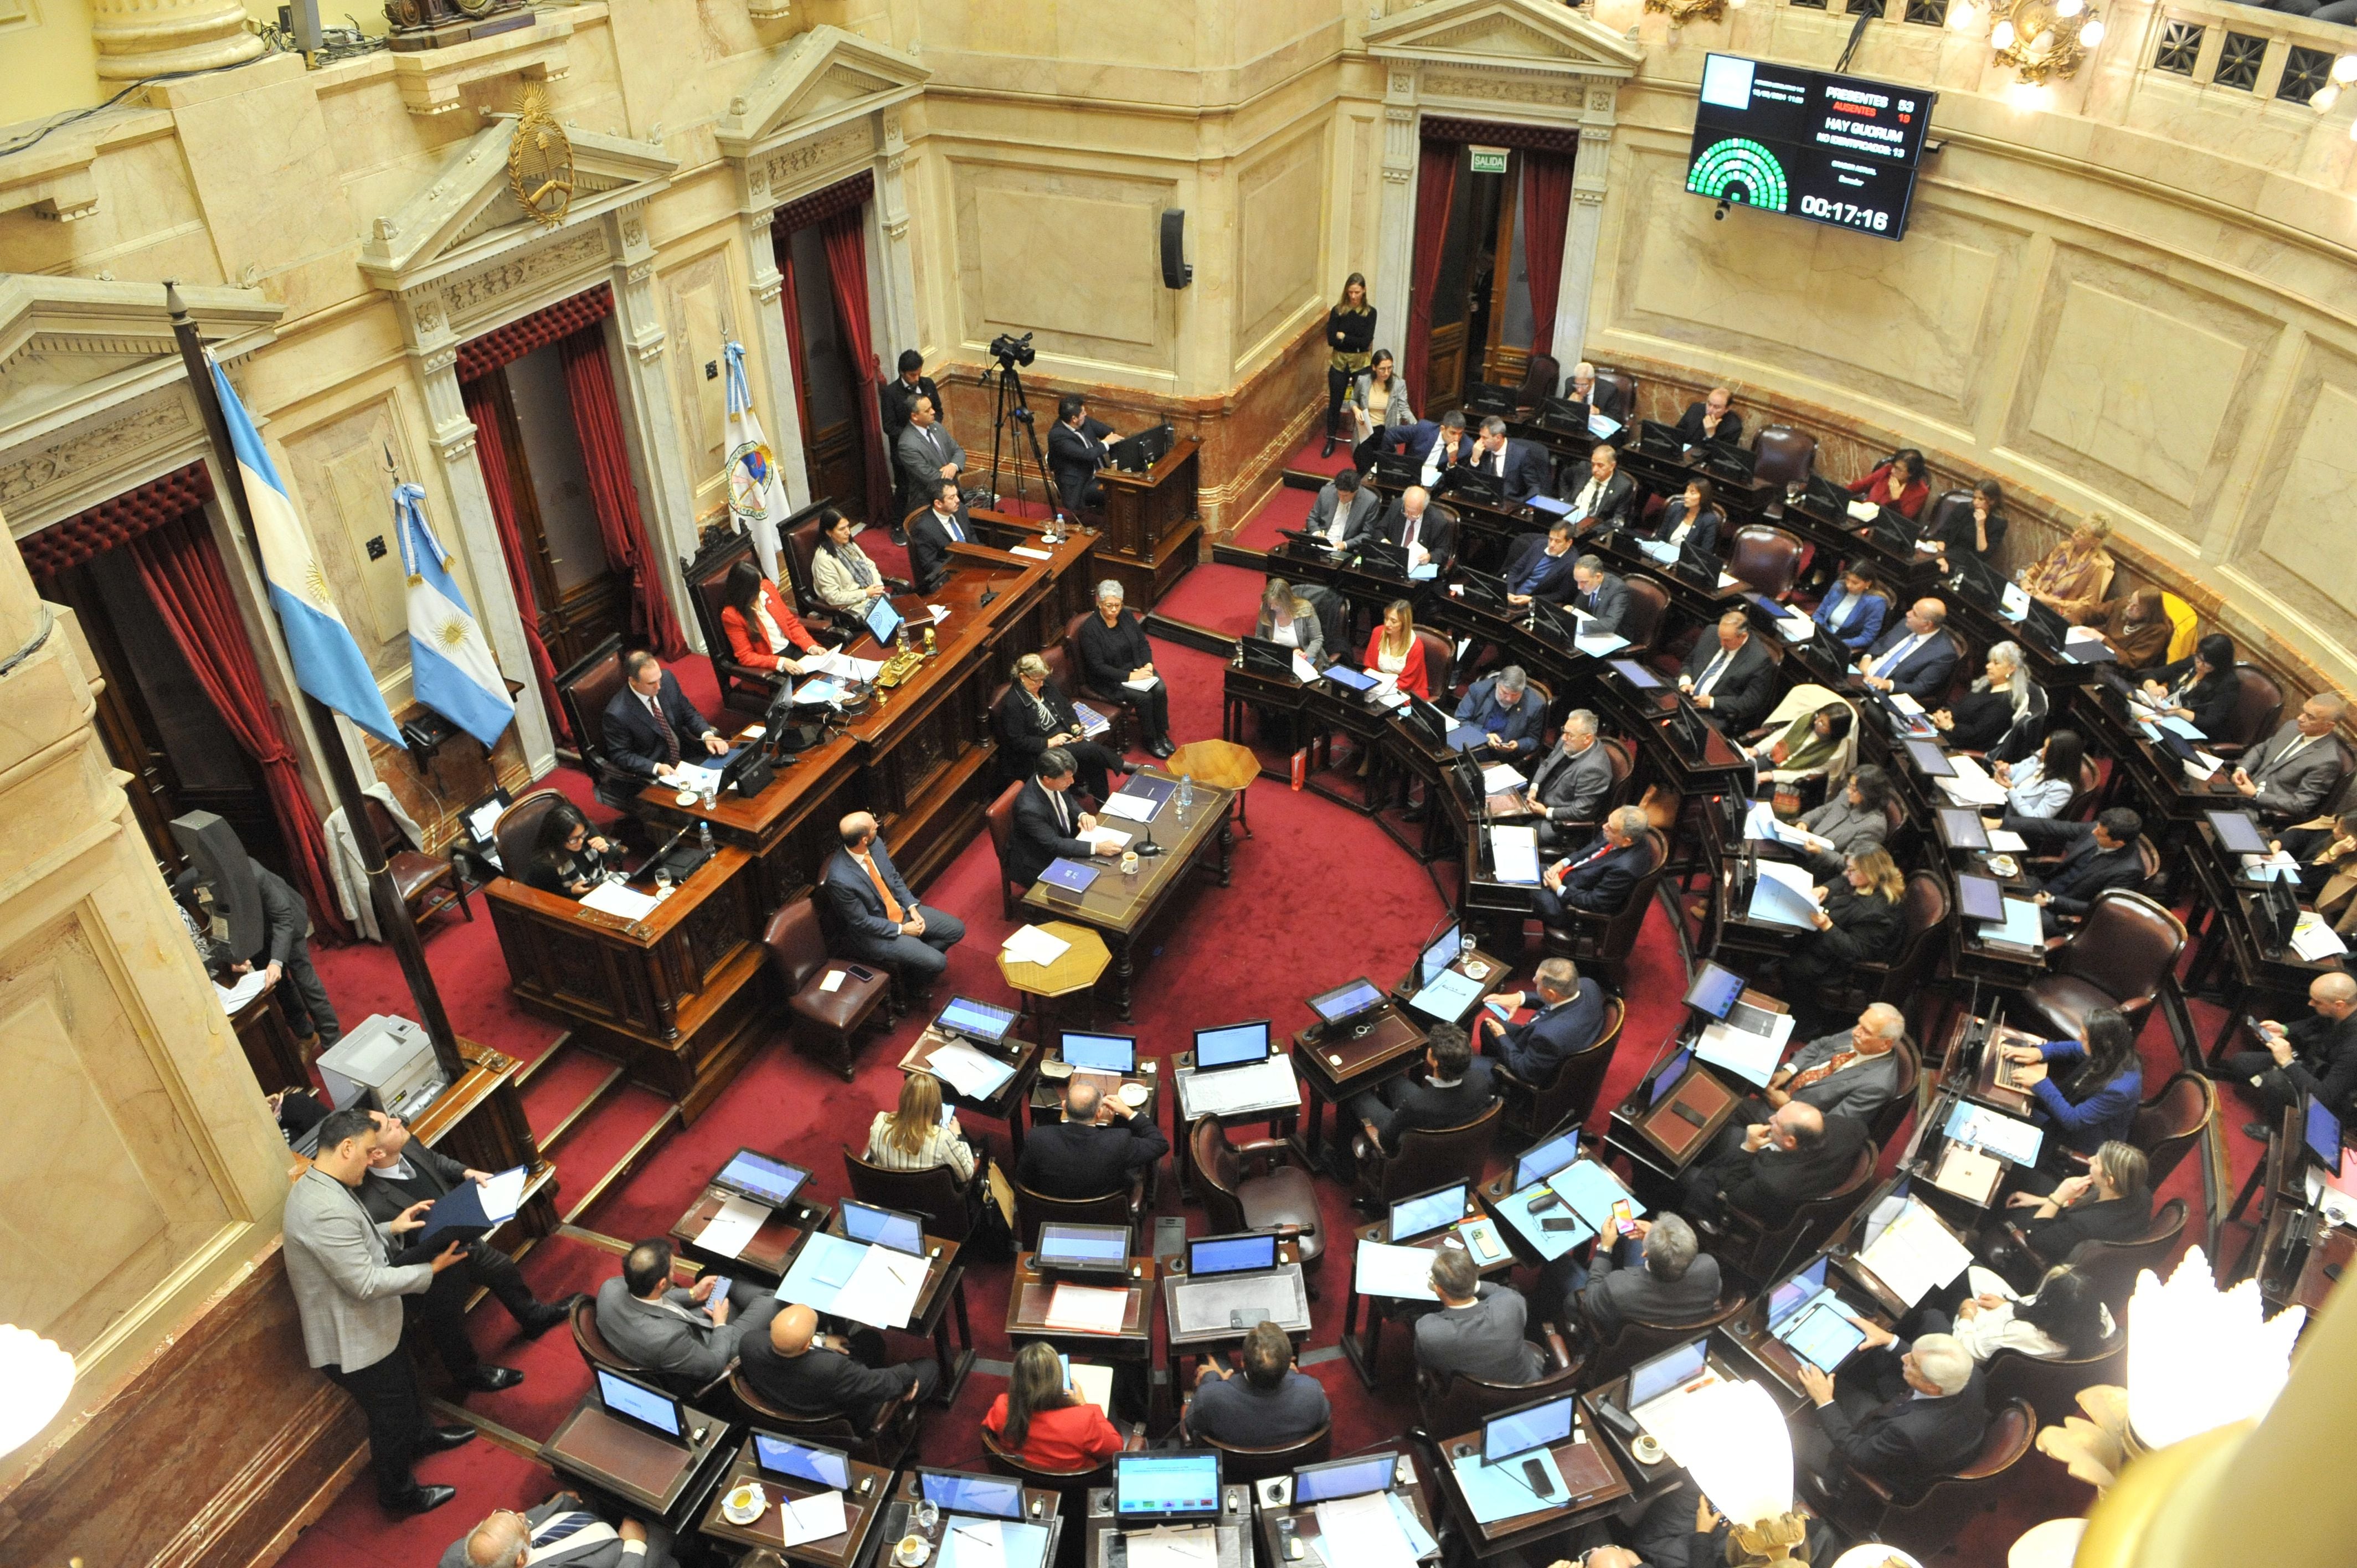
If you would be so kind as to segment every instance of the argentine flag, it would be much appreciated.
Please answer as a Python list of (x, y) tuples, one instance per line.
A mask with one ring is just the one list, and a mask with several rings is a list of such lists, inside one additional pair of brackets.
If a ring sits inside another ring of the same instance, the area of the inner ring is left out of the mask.
[(278, 617), (298, 685), (310, 695), (392, 746), (404, 744), (372, 673), (336, 607), (328, 579), (281, 479), (249, 416), (221, 368), (208, 354), (214, 386), (253, 517), (269, 599)]
[(447, 555), (423, 515), (423, 488), (404, 482), (393, 489), (397, 532), (406, 577), (406, 599), (414, 691), (417, 701), (451, 720), (490, 749), (514, 718), (514, 706), (479, 625), (447, 566)]
[(739, 531), (750, 533), (758, 564), (771, 580), (781, 584), (780, 526), (790, 511), (773, 455), (753, 409), (744, 367), (745, 349), (740, 342), (725, 343), (726, 411), (725, 435), (729, 510)]

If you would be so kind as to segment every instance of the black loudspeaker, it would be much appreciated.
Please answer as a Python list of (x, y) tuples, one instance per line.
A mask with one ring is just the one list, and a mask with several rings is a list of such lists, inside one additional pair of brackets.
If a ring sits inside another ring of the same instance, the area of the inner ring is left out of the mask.
[(199, 881), (210, 887), (216, 911), (226, 916), (229, 925), (228, 946), (239, 960), (252, 960), (264, 945), (265, 920), (253, 865), (233, 828), (216, 813), (197, 810), (172, 820), (169, 825), (181, 850), (191, 864), (174, 882), (176, 895)]
[(1185, 288), (1191, 282), (1192, 267), (1184, 261), (1184, 238), (1185, 214), (1184, 209), (1167, 209), (1161, 214), (1160, 244), (1161, 271), (1166, 287), (1172, 289)]

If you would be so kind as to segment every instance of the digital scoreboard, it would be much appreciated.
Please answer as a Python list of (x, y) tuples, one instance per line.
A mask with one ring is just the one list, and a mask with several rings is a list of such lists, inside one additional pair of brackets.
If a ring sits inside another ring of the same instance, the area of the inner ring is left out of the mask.
[(1936, 93), (1713, 52), (1706, 56), (1686, 180), (1687, 191), (1895, 240), (1905, 231), (1917, 168)]

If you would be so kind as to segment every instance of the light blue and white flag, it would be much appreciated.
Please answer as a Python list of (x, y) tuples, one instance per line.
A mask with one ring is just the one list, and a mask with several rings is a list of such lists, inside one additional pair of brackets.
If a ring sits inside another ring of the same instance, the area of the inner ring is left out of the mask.
[(725, 343), (726, 413), (725, 428), (726, 465), (729, 510), (738, 530), (750, 534), (759, 565), (772, 581), (781, 583), (780, 526), (790, 511), (775, 459), (752, 406), (744, 365), (745, 349), (740, 342)]
[(406, 599), (414, 691), (418, 702), (443, 714), (490, 749), (514, 718), (514, 707), (504, 681), (461, 589), (447, 571), (447, 555), (422, 512), (423, 488), (405, 482), (393, 489), (396, 527), (406, 579)]
[(309, 694), (392, 746), (404, 744), (370, 668), (336, 607), (330, 585), (281, 479), (249, 416), (221, 368), (208, 353), (214, 386), (253, 516), (269, 600), (278, 616), (299, 687)]

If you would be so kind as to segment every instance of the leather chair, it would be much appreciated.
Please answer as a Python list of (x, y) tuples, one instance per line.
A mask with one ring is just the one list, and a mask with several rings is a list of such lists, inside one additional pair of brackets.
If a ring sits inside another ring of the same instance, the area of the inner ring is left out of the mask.
[(1798, 578), (1803, 554), (1801, 540), (1782, 529), (1755, 524), (1738, 528), (1734, 534), (1727, 571), (1768, 598), (1781, 600), (1790, 593)]
[(1252, 1483), (1286, 1474), (1297, 1467), (1322, 1462), (1329, 1455), (1331, 1434), (1331, 1420), (1308, 1436), (1287, 1444), (1261, 1447), (1244, 1447), (1223, 1443), (1207, 1436), (1190, 1439), (1220, 1454), (1220, 1479), (1227, 1483)]
[(1756, 478), (1781, 487), (1805, 482), (1813, 472), (1816, 437), (1781, 423), (1760, 426), (1753, 439)]
[(1919, 993), (1923, 970), (1942, 946), (1934, 939), (1944, 929), (1950, 907), (1946, 886), (1934, 873), (1920, 870), (1908, 875), (1901, 905), (1904, 935), (1898, 953), (1887, 963), (1860, 962), (1852, 966), (1832, 1004), (1836, 1010), (1862, 1009), (1870, 1003), (1886, 1003), (1903, 1006)]
[(2057, 820), (2082, 822), (2091, 820), (2098, 803), (2103, 785), (2103, 771), (2096, 758), (2088, 755), (2082, 759), (2079, 785), (2057, 816)]
[(864, 980), (845, 969), (834, 990), (821, 989), (832, 961), (817, 908), (811, 897), (790, 898), (770, 918), (761, 938), (770, 967), (781, 984), (793, 1033), (804, 1042), (816, 1040), (826, 1061), (846, 1083), (854, 1079), (854, 1039), (881, 1009), (888, 1026), (898, 1015), (890, 1000), (888, 977), (881, 969), (869, 966), (870, 977)]
[[(1217, 1117), (1206, 1116), (1194, 1122), (1189, 1132), (1191, 1159), (1213, 1235), (1265, 1230), (1297, 1240), (1306, 1283), (1315, 1296), (1318, 1276), (1315, 1265), (1324, 1251), (1317, 1188), (1312, 1174), (1289, 1138), (1269, 1137), (1237, 1144), (1229, 1143), (1225, 1127)], [(1257, 1175), (1249, 1168), (1253, 1162), (1260, 1163)]]
[[(894, 1170), (872, 1164), (855, 1155), (846, 1144), (842, 1151), (851, 1194), (860, 1201), (921, 1216), (926, 1234), (963, 1242), (971, 1235), (975, 1216), (971, 1183), (962, 1183), (949, 1165), (942, 1165), (918, 1170)], [(979, 1168), (974, 1180), (983, 1179)]]
[(2147, 1155), (2149, 1180), (2158, 1188), (2215, 1119), (2218, 1106), (2217, 1089), (2212, 1078), (2188, 1069), (2173, 1075), (2157, 1094), (2142, 1103), (2136, 1114), (2126, 1141)]
[(493, 825), (492, 840), (508, 875), (518, 878), (535, 853), (544, 820), (556, 807), (566, 802), (565, 795), (552, 787), (532, 791), (504, 810)]
[(621, 643), (619, 636), (609, 636), (577, 661), (558, 673), (554, 683), (586, 770), (590, 773), (599, 801), (626, 811), (637, 790), (630, 780), (612, 775), (603, 745), (602, 725), (605, 708), (626, 683), (621, 663)]
[(470, 924), (473, 916), (466, 896), (466, 884), (450, 860), (413, 848), (383, 804), (372, 797), (364, 797), (371, 825), (385, 853), (386, 866), (412, 923), (421, 927), (426, 918), (456, 905)]
[(2141, 1235), (2122, 1240), (2087, 1240), (2075, 1245), (2066, 1259), (2040, 1260), (2042, 1267), (2063, 1262), (2091, 1275), (2100, 1299), (2117, 1315), (2121, 1314), (2142, 1269), (2161, 1269), (2175, 1249), (2185, 1225), (2188, 1206), (2183, 1198), (2170, 1198), (2156, 1211), (2152, 1223)]
[(1629, 601), (1620, 633), (1632, 644), (1632, 651), (1641, 654), (1653, 650), (1664, 623), (1670, 598), (1669, 590), (1663, 585), (1642, 575), (1625, 577)]
[(1587, 1348), (1581, 1380), (1587, 1389), (1600, 1388), (1628, 1372), (1637, 1364), (1720, 1328), (1738, 1318), (1749, 1305), (1753, 1297), (1723, 1275), (1719, 1294), (1707, 1314), (1696, 1319), (1674, 1324), (1624, 1316), (1617, 1334), (1603, 1335), (1588, 1313), (1584, 1292), (1576, 1300), (1576, 1325)]
[(1437, 1374), (1419, 1367), (1414, 1375), (1420, 1428), (1439, 1442), (1479, 1428), (1488, 1416), (1516, 1406), (1575, 1391), (1587, 1384), (1583, 1365), (1574, 1358), (1562, 1332), (1555, 1324), (1543, 1322), (1534, 1326), (1542, 1335), (1541, 1346), (1546, 1363), (1541, 1378), (1530, 1383), (1499, 1383), (1458, 1373)]
[(640, 1378), (651, 1377), (652, 1373), (620, 1355), (603, 1336), (597, 1324), (595, 1296), (585, 1295), (573, 1302), (569, 1316), (569, 1322), (575, 1344), (586, 1366), (593, 1371), (602, 1369)]
[[(1049, 1221), (1082, 1224), (1136, 1226), (1144, 1202), (1145, 1173), (1140, 1173), (1128, 1187), (1080, 1199), (1054, 1197), (1015, 1183), (1017, 1229), (1021, 1249), (1036, 1251), (1039, 1224)], [(1134, 1237), (1133, 1246), (1147, 1239)]]
[(1004, 1446), (997, 1435), (985, 1427), (980, 1430), (985, 1465), (991, 1473), (1019, 1479), (1028, 1487), (1052, 1491), (1059, 1497), (1059, 1510), (1066, 1526), (1064, 1534), (1068, 1542), (1078, 1536), (1078, 1525), (1089, 1491), (1113, 1485), (1113, 1466), (1110, 1460), (1081, 1469), (1057, 1470), (1034, 1466)]
[(1012, 807), (1023, 786), (1019, 779), (1007, 784), (985, 809), (985, 817), (999, 871), (1003, 917), (1009, 920), (1015, 919), (1017, 902), (1030, 885), (1017, 883), (1008, 873), (1009, 858), (1012, 847)]
[(1541, 400), (1555, 396), (1563, 381), (1562, 366), (1554, 355), (1534, 353), (1529, 357), (1524, 378), (1517, 393), (1517, 406), (1525, 409), (1534, 408)]
[(2126, 1385), (2126, 1326), (2115, 1320), (2113, 1333), (2093, 1352), (2079, 1358), (2040, 1358), (2012, 1348), (1998, 1348), (1982, 1367), (1987, 1399), (1992, 1407), (2019, 1398), (2036, 1408), (2064, 1412), (2077, 1408), (2076, 1396), (2082, 1390), (2098, 1384)]
[(2023, 988), (2024, 1000), (2050, 1027), (2050, 1038), (2079, 1038), (2086, 1015), (2100, 1007), (2120, 1008), (2138, 1029), (2186, 947), (2187, 931), (2176, 916), (2145, 894), (2113, 888), (2099, 894), (2078, 929), (2048, 957), (2048, 972)]
[(2249, 663), (2238, 663), (2235, 668), (2236, 695), (2225, 735), (2212, 738), (2205, 744), (2213, 754), (2224, 757), (2237, 757), (2271, 736), (2280, 724), (2284, 702), (2281, 689), (2273, 679)]
[[(751, 536), (723, 527), (710, 532), (698, 553), (682, 564), (690, 603), (698, 623), (719, 687), (723, 706), (756, 715), (763, 714), (782, 678), (778, 672), (737, 662), (721, 620), (729, 573), (738, 562), (752, 560)], [(790, 586), (784, 596), (791, 603), (793, 596)]]
[(1455, 689), (1454, 649), (1450, 639), (1426, 627), (1418, 626), (1414, 628), (1414, 635), (1423, 649), (1428, 686), (1433, 694), (1432, 701), (1444, 706), (1453, 706)]
[(1836, 1187), (1824, 1196), (1802, 1203), (1785, 1224), (1772, 1228), (1729, 1203), (1724, 1207), (1729, 1221), (1726, 1228), (1735, 1245), (1718, 1252), (1723, 1266), (1731, 1264), (1751, 1280), (1767, 1281), (1782, 1277), (1785, 1260), (1813, 1251), (1857, 1206), (1873, 1176), (1878, 1157), (1878, 1146), (1870, 1143), (1859, 1149), (1853, 1169)]
[(797, 1415), (769, 1403), (757, 1393), (734, 1364), (726, 1375), (727, 1390), (736, 1404), (753, 1425), (799, 1441), (843, 1449), (860, 1461), (888, 1470), (898, 1468), (909, 1460), (918, 1437), (919, 1418), (915, 1401), (887, 1400), (871, 1425), (862, 1429), (841, 1412), (822, 1416)]
[(1633, 425), (1641, 415), (1639, 402), (1640, 382), (1632, 376), (1621, 371), (1598, 366), (1596, 372), (1597, 382), (1613, 386), (1620, 392), (1627, 415), (1623, 424)]
[(1993, 1411), (1979, 1453), (1952, 1474), (1935, 1480), (1921, 1495), (1910, 1498), (1897, 1493), (1877, 1478), (1853, 1468), (1846, 1470), (1846, 1485), (1838, 1499), (1826, 1499), (1817, 1477), (1809, 1475), (1804, 1490), (1812, 1505), (1855, 1538), (1871, 1534), (1928, 1558), (1953, 1542), (1970, 1519), (1994, 1507), (2000, 1477), (2031, 1450), (2037, 1426), (2036, 1412), (2028, 1402), (2016, 1398)]
[(1492, 1070), (1501, 1089), (1505, 1104), (1504, 1129), (1518, 1138), (1532, 1144), (1568, 1125), (1584, 1125), (1594, 1108), (1618, 1046), (1626, 1016), (1626, 1002), (1617, 996), (1607, 1001), (1602, 1032), (1592, 1045), (1563, 1061), (1551, 1082), (1544, 1087), (1529, 1085), (1512, 1073), (1501, 1061), (1492, 1058)]
[(824, 636), (821, 627), (834, 627), (837, 635), (854, 640), (865, 632), (864, 623), (825, 603), (815, 589), (813, 560), (821, 540), (820, 518), (832, 504), (831, 499), (821, 499), (788, 519), (780, 530), (781, 544), (780, 557), (786, 567), (795, 610), (815, 635)]
[(1616, 991), (1625, 993), (1627, 964), (1654, 899), (1661, 878), (1670, 867), (1668, 839), (1659, 829), (1649, 831), (1648, 841), (1652, 855), (1652, 867), (1637, 879), (1621, 910), (1608, 915), (1573, 910), (1574, 923), (1565, 927), (1543, 926), (1542, 945), (1546, 955), (1571, 958), (1584, 973), (1595, 972)]
[(1969, 521), (1975, 492), (1968, 488), (1942, 491), (1932, 499), (1924, 510), (1918, 524), (1920, 536), (1926, 538), (1939, 537), (1952, 521), (1960, 520)]
[(1911, 1037), (1904, 1035), (1893, 1048), (1897, 1060), (1898, 1072), (1892, 1098), (1869, 1117), (1869, 1136), (1876, 1147), (1887, 1146), (1915, 1105), (1922, 1078), (1921, 1050)]
[(1421, 1192), (1452, 1180), (1478, 1183), (1488, 1161), (1503, 1111), (1502, 1101), (1494, 1103), (1468, 1122), (1448, 1129), (1410, 1129), (1399, 1133), (1399, 1150), (1386, 1155), (1363, 1122), (1352, 1144), (1358, 1163), (1357, 1184), (1360, 1197), (1380, 1210), (1400, 1197)]

